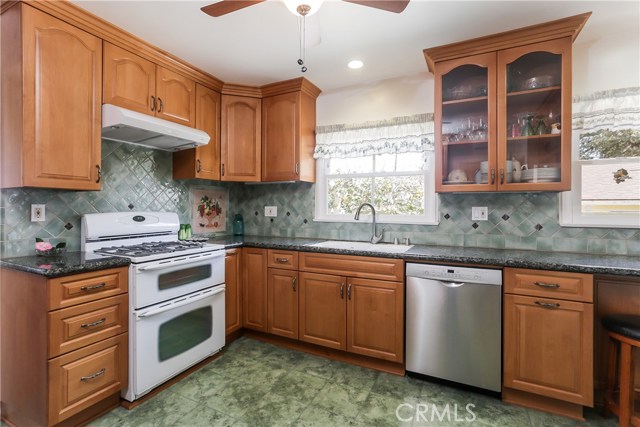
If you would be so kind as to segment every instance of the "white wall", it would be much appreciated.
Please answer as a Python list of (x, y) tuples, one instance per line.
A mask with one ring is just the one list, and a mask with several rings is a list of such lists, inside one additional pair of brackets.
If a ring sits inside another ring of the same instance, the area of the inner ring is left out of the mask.
[[(382, 81), (374, 85), (353, 87), (320, 95), (317, 102), (317, 124), (321, 125), (363, 122), (434, 111), (434, 84), (433, 75), (427, 72), (425, 62), (425, 73)], [(640, 86), (640, 30), (636, 21), (629, 32), (629, 25), (625, 25), (623, 29), (610, 28), (606, 32), (594, 29), (602, 35), (595, 37), (588, 24), (573, 45), (573, 95), (584, 95), (603, 90), (626, 87)]]

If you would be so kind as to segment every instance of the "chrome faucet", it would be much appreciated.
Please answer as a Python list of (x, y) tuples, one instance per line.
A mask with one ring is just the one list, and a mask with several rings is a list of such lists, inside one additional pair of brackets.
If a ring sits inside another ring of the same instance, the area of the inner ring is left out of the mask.
[(384, 227), (381, 231), (380, 235), (376, 235), (376, 214), (375, 209), (373, 205), (369, 203), (362, 203), (358, 208), (355, 214), (354, 219), (359, 220), (361, 209), (365, 206), (370, 207), (372, 214), (372, 235), (370, 241), (373, 244), (377, 244), (383, 239)]

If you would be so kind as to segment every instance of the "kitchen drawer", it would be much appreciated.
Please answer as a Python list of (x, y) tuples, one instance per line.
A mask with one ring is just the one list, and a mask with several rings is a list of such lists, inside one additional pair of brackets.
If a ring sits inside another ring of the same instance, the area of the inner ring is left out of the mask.
[(593, 276), (589, 274), (523, 269), (507, 268), (504, 271), (504, 288), (506, 293), (578, 301), (589, 302), (593, 302)]
[(298, 252), (292, 251), (286, 251), (270, 249), (268, 251), (268, 268), (276, 268), (294, 270), (298, 270)]
[(378, 258), (370, 257), (300, 252), (299, 257), (299, 270), (303, 271), (326, 274), (331, 274), (352, 277), (394, 281), (404, 281), (404, 274), (403, 261), (399, 259)]
[(128, 334), (124, 333), (50, 360), (49, 365), (49, 424), (55, 424), (74, 415), (107, 397), (117, 393), (127, 385), (128, 371)]
[(124, 294), (54, 311), (49, 313), (49, 358), (54, 357), (127, 331), (128, 327), (128, 295)]
[(49, 310), (68, 307), (87, 302), (124, 293), (128, 291), (128, 267), (123, 267), (114, 269), (104, 270), (62, 277), (49, 280)]

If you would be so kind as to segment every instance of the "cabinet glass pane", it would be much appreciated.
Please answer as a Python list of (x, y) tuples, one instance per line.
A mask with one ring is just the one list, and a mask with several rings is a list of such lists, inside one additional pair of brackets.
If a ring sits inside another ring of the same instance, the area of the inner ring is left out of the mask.
[(533, 52), (522, 56), (507, 65), (507, 109), (506, 113), (507, 133), (507, 159), (520, 161), (521, 170), (514, 170), (507, 164), (506, 182), (540, 183), (560, 181), (561, 177), (561, 97), (562, 55), (545, 52)]
[(463, 65), (442, 76), (442, 176), (443, 184), (448, 185), (473, 184), (488, 181), (488, 99), (487, 95), (488, 85), (488, 69), (475, 65)]

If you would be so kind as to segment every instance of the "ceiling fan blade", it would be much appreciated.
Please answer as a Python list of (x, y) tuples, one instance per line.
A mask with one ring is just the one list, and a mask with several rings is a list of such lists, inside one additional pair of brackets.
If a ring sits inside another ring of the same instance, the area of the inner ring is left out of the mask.
[(364, 6), (375, 8), (395, 13), (400, 13), (405, 10), (405, 9), (409, 3), (409, 0), (342, 0), (351, 3), (358, 4)]
[(202, 7), (201, 10), (205, 13), (211, 16), (215, 17), (219, 17), (238, 10), (239, 10), (262, 2), (266, 0), (221, 0), (221, 1)]

